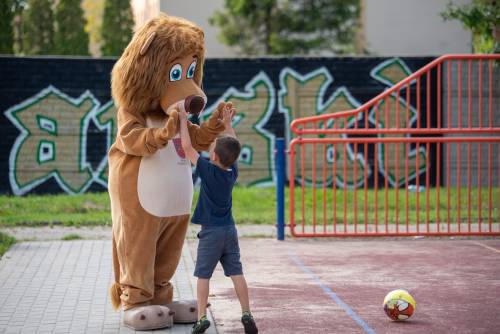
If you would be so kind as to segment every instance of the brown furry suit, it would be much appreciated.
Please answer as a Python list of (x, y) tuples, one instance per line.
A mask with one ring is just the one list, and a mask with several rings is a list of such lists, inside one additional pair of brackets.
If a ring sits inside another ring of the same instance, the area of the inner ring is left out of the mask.
[[(117, 308), (121, 303), (125, 311), (140, 306), (168, 304), (172, 301), (173, 288), (170, 282), (179, 261), (188, 223), (191, 206), (192, 192), (191, 165), (183, 155), (178, 132), (178, 116), (176, 110), (168, 109), (192, 94), (206, 97), (200, 88), (204, 58), (203, 31), (188, 20), (162, 15), (145, 24), (135, 35), (114, 67), (112, 73), (112, 94), (118, 109), (118, 130), (116, 139), (109, 152), (109, 192), (111, 200), (113, 227), (113, 258), (115, 282), (110, 291), (112, 303)], [(218, 121), (220, 112), (216, 112), (208, 121), (200, 126), (189, 124), (189, 132), (194, 148), (205, 151), (218, 134), (223, 130), (223, 125)], [(180, 80), (172, 82), (172, 67), (181, 64), (184, 70), (194, 62), (196, 67), (192, 78), (184, 71)]]

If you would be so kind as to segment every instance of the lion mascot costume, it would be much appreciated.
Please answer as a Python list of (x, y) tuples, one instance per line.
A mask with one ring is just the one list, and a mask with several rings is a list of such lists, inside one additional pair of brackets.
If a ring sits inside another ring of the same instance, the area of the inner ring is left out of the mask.
[[(124, 311), (124, 325), (137, 330), (147, 330), (171, 326), (173, 322), (196, 322), (195, 304), (181, 301), (173, 302), (173, 287), (171, 281), (179, 261), (188, 225), (193, 192), (192, 169), (183, 152), (178, 131), (178, 107), (197, 115), (205, 107), (207, 99), (201, 88), (204, 59), (204, 35), (201, 29), (187, 20), (162, 14), (148, 22), (137, 31), (112, 70), (112, 95), (117, 108), (117, 136), (109, 152), (109, 191), (111, 202), (113, 229), (113, 261), (115, 280), (110, 290), (112, 304), (117, 309), (121, 305)], [(219, 119), (225, 104), (221, 103), (211, 117), (200, 126), (189, 123), (188, 128), (193, 147), (198, 150), (206, 150), (224, 128)]]

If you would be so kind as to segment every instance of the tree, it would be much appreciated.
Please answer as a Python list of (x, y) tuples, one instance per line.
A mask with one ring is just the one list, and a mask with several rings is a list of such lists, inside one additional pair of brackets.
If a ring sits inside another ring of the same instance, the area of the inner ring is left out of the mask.
[(89, 51), (88, 47), (89, 41), (89, 37), (84, 28), (86, 22), (83, 15), (83, 11), (80, 5), (81, 0), (60, 0), (55, 11), (55, 17), (56, 29), (54, 39), (54, 52), (60, 55), (89, 55)]
[(41, 55), (52, 54), (54, 45), (53, 40), (54, 31), (53, 22), (53, 15), (51, 7), (51, 1), (47, 0), (29, 0), (23, 15), (23, 49), (26, 54), (36, 54)]
[(104, 1), (87, 0), (83, 0), (82, 4), (82, 8), (84, 9), (86, 21), (85, 31), (89, 34), (89, 50), (92, 55), (97, 57), (101, 56), (101, 48), (102, 38), (101, 33), (102, 27), (102, 23), (104, 8)]
[(500, 1), (496, 0), (474, 0), (472, 3), (460, 6), (452, 4), (452, 2), (448, 3), (446, 10), (440, 14), (446, 20), (457, 20), (461, 21), (465, 28), (471, 31), (473, 35), (473, 48), (474, 52), (483, 53), (491, 53), (500, 52)]
[(134, 23), (133, 19), (133, 15), (129, 0), (105, 0), (104, 16), (102, 26), (102, 37), (103, 43), (101, 49), (103, 56), (119, 56), (128, 44), (132, 36), (133, 27)]
[(0, 54), (9, 54), (13, 53), (13, 48), (14, 38), (12, 24), (14, 14), (13, 11), (12, 5), (10, 0), (4, 0), (0, 2)]
[(224, 44), (237, 48), (240, 53), (247, 55), (279, 54), (286, 55), (298, 54), (307, 55), (313, 52), (342, 54), (352, 52), (356, 49), (354, 43), (360, 8), (359, 0), (262, 0), (225, 0), (224, 9), (215, 13), (210, 19), (211, 24), (222, 29), (219, 38)]
[(14, 49), (14, 53), (19, 54), (24, 54), (23, 45), (23, 16), (24, 16), (23, 12), (27, 5), (27, 0), (11, 0), (12, 5), (13, 21), (13, 25), (14, 43), (13, 47)]

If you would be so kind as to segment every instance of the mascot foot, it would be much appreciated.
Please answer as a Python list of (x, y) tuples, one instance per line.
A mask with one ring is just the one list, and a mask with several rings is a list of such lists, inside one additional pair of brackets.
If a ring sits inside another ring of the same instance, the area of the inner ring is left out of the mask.
[[(169, 309), (175, 312), (173, 319), (174, 323), (184, 324), (187, 323), (196, 323), (198, 319), (197, 317), (198, 315), (197, 300), (182, 300), (180, 301), (175, 301), (171, 303), (166, 305)], [(211, 306), (207, 303), (207, 307)]]
[(174, 312), (167, 307), (158, 305), (153, 305), (149, 306), (142, 306), (129, 309), (124, 312), (124, 317), (123, 321), (125, 326), (138, 331), (158, 329), (167, 327), (171, 327), (173, 324), (173, 318)]

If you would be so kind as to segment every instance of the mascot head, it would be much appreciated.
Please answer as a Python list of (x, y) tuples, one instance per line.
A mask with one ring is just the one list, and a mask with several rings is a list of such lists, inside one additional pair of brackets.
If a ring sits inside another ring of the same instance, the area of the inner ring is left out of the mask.
[(148, 113), (162, 110), (166, 113), (175, 106), (186, 106), (186, 111), (196, 114), (202, 111), (206, 104), (207, 99), (201, 88), (204, 59), (204, 35), (202, 30), (191, 22), (181, 18), (161, 14), (157, 17), (149, 21), (135, 33), (131, 41), (113, 68), (112, 75), (112, 93), (115, 104), (120, 108), (125, 108), (128, 112), (146, 115)]

